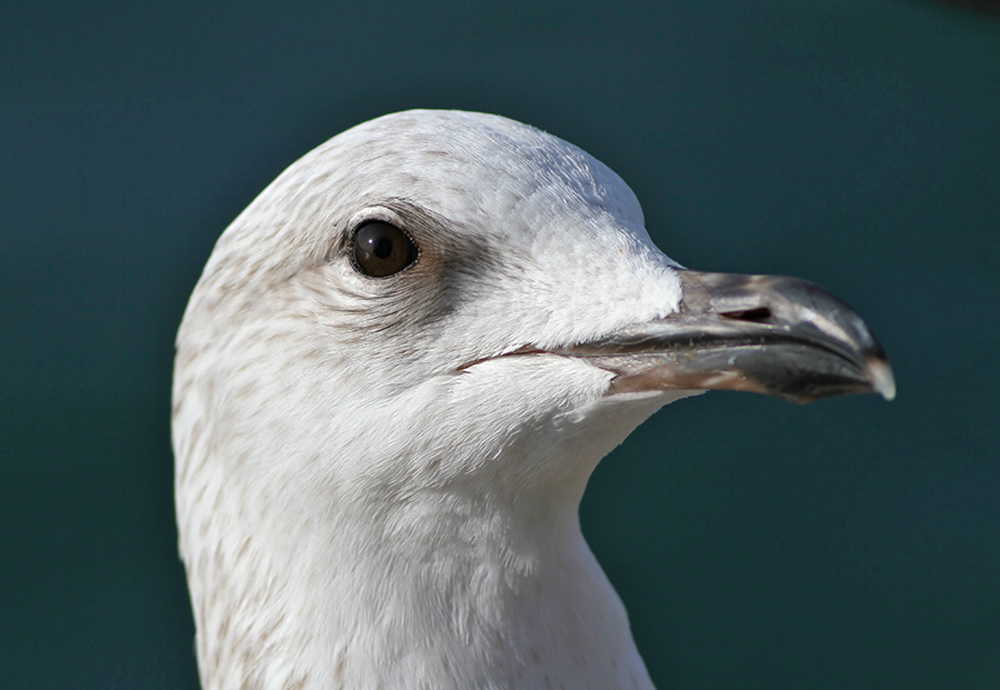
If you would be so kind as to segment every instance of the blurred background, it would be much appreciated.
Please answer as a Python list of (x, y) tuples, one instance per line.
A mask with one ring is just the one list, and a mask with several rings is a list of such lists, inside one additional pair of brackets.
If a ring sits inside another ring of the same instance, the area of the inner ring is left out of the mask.
[(715, 393), (666, 407), (600, 465), (581, 509), (587, 538), (628, 607), (639, 647), (659, 688), (1000, 688), (1000, 365), (1000, 248), (1000, 21), (984, 1), (949, 4), (927, 0), (556, 2), (551, 1), (332, 4), (41, 2), (6, 4), (0, 28), (0, 517), (0, 686), (7, 688), (196, 688), (193, 629), (173, 522), (169, 405), (172, 341), (189, 294), (218, 235), (264, 186), (296, 158), (345, 128), (384, 113), (414, 107), (484, 110), (528, 122), (577, 144), (620, 173), (641, 199), (653, 239), (672, 257), (695, 269), (801, 275), (822, 284), (857, 308), (876, 329), (895, 367), (900, 396), (889, 405), (873, 396), (829, 400), (805, 408), (749, 394)]

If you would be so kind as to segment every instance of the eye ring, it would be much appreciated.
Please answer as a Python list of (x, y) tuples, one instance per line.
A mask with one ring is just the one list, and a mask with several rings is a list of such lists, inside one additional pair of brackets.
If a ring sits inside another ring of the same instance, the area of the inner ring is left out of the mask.
[(417, 246), (406, 232), (391, 224), (383, 221), (370, 221), (359, 226), (354, 234), (351, 251), (351, 261), (357, 271), (365, 275), (378, 278), (385, 277), (398, 273), (413, 263), (418, 255)]

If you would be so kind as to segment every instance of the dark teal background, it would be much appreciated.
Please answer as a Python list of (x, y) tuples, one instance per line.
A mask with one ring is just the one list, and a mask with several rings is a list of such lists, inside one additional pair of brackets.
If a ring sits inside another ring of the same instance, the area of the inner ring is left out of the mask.
[(349, 7), (323, 1), (271, 7), (261, 3), (6, 3), (0, 25), (0, 532), (0, 688), (195, 688), (191, 618), (175, 543), (168, 419), (172, 339), (188, 295), (219, 233), (264, 186), (298, 156), (349, 126), (387, 112), (414, 107), (449, 107), (498, 113), (539, 126), (584, 148), (616, 170), (638, 193), (655, 240), (670, 256), (696, 269), (803, 275), (824, 285), (856, 307), (872, 323), (895, 365), (900, 397), (889, 405), (872, 396), (830, 400), (806, 408), (752, 395), (715, 393), (666, 407), (598, 468), (581, 511), (589, 541), (629, 608), (636, 639), (659, 688), (990, 689), (1000, 688), (1000, 365), (1000, 21), (994, 16), (919, 0), (538, 3), (525, 2), (371, 3)]

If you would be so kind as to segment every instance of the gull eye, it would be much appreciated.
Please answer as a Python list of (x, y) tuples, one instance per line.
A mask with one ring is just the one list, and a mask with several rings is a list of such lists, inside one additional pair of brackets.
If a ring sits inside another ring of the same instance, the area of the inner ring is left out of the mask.
[(397, 273), (411, 264), (417, 257), (417, 247), (406, 233), (391, 224), (379, 221), (374, 221), (362, 225), (354, 235), (353, 262), (356, 269), (363, 274), (374, 277), (384, 277)]

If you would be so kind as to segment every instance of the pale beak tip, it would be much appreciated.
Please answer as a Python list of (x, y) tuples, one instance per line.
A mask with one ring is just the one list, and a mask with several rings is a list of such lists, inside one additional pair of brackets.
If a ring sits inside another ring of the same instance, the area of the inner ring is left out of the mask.
[(884, 400), (891, 401), (896, 397), (896, 386), (892, 370), (888, 362), (881, 358), (874, 357), (870, 357), (867, 363), (868, 373), (871, 380), (873, 390), (882, 396)]

